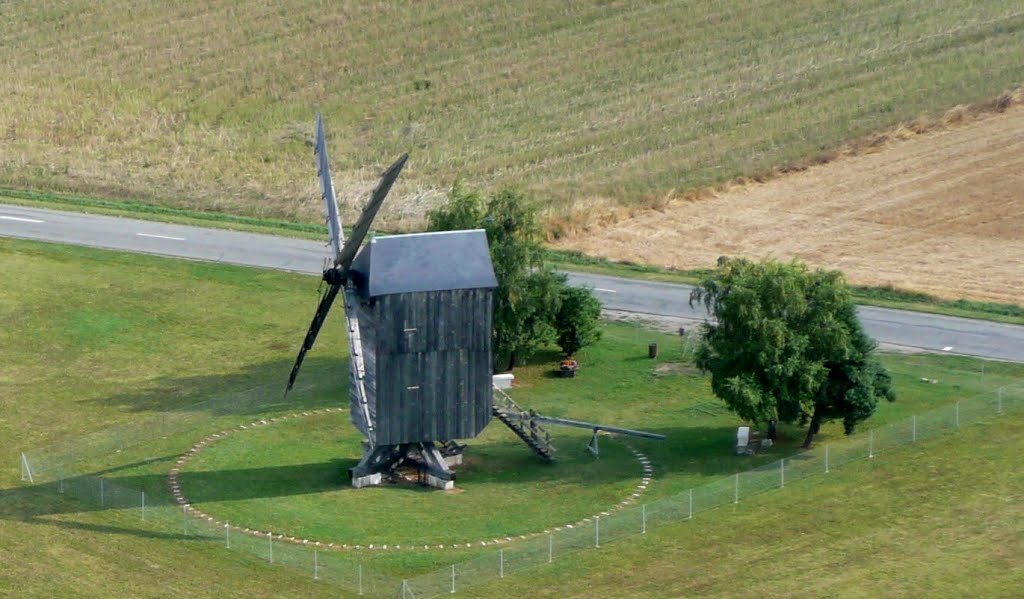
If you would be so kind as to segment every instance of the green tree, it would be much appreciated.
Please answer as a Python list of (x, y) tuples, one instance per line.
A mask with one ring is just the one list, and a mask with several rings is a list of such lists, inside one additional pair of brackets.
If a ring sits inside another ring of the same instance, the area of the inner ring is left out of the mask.
[(560, 292), (559, 308), (555, 316), (555, 326), (557, 342), (567, 357), (571, 357), (582, 348), (599, 340), (602, 332), (597, 328), (601, 312), (601, 305), (591, 289), (565, 285)]
[(486, 232), (498, 286), (495, 292), (493, 331), (495, 370), (504, 358), (507, 371), (554, 338), (554, 323), (560, 300), (559, 292), (565, 285), (565, 277), (544, 266), (541, 232), (535, 209), (521, 194), (513, 190), (503, 190), (489, 198), (457, 181), (453, 186), (447, 203), (428, 212), (428, 230), (435, 231), (483, 228)]
[(875, 343), (862, 331), (848, 287), (839, 271), (810, 270), (799, 261), (784, 263), (773, 261), (753, 262), (743, 258), (720, 258), (717, 269), (703, 278), (690, 297), (690, 303), (702, 302), (717, 322), (703, 325), (704, 336), (697, 350), (696, 363), (704, 372), (710, 372), (712, 391), (740, 417), (760, 424), (773, 420), (790, 422), (810, 420), (804, 447), (810, 447), (823, 422), (842, 419), (846, 433), (851, 435), (856, 425), (874, 413), (879, 399), (895, 400), (889, 375), (873, 354)]

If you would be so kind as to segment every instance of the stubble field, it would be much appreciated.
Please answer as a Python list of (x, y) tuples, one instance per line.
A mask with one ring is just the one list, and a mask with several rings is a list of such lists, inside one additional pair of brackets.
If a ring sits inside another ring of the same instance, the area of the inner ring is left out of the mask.
[(760, 183), (751, 183), (716, 193), (708, 199), (676, 202), (603, 225), (598, 219), (561, 240), (559, 245), (610, 258), (682, 268), (710, 267), (719, 255), (797, 257), (813, 265), (842, 269), (852, 283), (925, 291), (942, 297), (992, 300), (1020, 304), (1024, 296), (1024, 109), (1017, 105), (1002, 113), (946, 128), (887, 142), (877, 149)]

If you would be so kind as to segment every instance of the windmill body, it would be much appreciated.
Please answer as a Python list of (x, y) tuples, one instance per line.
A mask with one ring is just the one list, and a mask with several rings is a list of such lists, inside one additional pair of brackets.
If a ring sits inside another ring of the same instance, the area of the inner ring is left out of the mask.
[(351, 276), (355, 290), (364, 372), (363, 386), (374, 430), (360, 426), (361, 414), (358, 380), (351, 380), (350, 393), (354, 422), (378, 446), (475, 438), (492, 418), (492, 363), (491, 330), (493, 289), (497, 286), (483, 230), (378, 237), (368, 243), (353, 263)]

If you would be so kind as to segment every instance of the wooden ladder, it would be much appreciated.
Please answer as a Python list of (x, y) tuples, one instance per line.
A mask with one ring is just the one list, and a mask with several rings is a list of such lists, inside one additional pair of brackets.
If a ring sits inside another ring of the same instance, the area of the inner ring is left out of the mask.
[(544, 460), (550, 462), (554, 461), (555, 448), (551, 441), (551, 437), (547, 430), (542, 427), (538, 420), (534, 418), (531, 412), (523, 409), (502, 390), (494, 387), (494, 403), (492, 407), (492, 414), (510, 429), (525, 443)]

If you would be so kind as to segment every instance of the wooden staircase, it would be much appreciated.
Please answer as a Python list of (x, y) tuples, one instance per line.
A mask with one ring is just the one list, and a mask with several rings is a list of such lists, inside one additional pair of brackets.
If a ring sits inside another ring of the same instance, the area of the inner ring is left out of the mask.
[(526, 444), (545, 461), (550, 462), (554, 461), (555, 449), (551, 441), (551, 436), (533, 416), (532, 412), (523, 409), (502, 390), (494, 387), (494, 402), (492, 408), (493, 415), (507, 426)]

